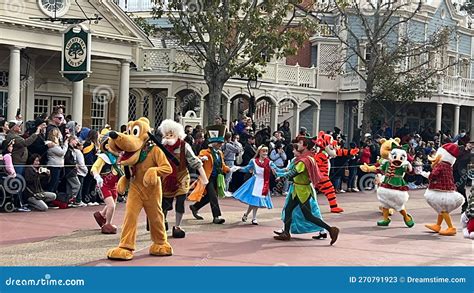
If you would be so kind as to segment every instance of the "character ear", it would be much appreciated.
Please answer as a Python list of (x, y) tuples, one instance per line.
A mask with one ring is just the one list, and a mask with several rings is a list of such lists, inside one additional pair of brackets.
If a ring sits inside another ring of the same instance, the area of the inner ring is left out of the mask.
[(383, 139), (380, 139), (380, 143), (381, 145), (387, 141), (385, 138), (381, 138)]
[(399, 139), (398, 137), (394, 139), (398, 144), (401, 142), (400, 137)]
[(144, 117), (142, 117), (137, 120), (139, 121), (146, 124), (146, 125), (150, 125), (148, 118)]

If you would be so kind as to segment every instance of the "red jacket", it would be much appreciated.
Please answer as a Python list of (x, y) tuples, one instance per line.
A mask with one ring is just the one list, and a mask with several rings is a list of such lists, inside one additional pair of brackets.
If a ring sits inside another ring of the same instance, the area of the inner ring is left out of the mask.
[(360, 159), (360, 161), (363, 165), (365, 163), (370, 164), (371, 154), (371, 152), (369, 148), (363, 148), (362, 151)]
[(447, 191), (453, 191), (457, 189), (454, 183), (453, 173), (453, 169), (451, 164), (447, 162), (442, 161), (435, 165), (429, 176), (429, 189)]

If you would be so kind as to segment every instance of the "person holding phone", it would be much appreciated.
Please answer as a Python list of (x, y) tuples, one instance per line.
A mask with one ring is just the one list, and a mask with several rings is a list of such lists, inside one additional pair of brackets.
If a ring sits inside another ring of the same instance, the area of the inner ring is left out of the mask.
[(46, 168), (40, 166), (40, 162), (41, 156), (38, 154), (33, 154), (28, 160), (28, 165), (25, 169), (25, 183), (26, 181), (25, 195), (31, 207), (39, 211), (47, 211), (48, 207), (47, 203), (54, 201), (56, 198), (56, 193), (44, 191), (41, 184), (41, 180), (45, 177), (50, 177), (50, 171)]

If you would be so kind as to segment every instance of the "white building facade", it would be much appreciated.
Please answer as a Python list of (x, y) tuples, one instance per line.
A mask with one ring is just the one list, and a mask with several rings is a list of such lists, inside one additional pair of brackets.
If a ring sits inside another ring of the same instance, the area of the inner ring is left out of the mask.
[[(100, 22), (86, 21), (82, 24), (92, 31), (92, 65), (90, 77), (81, 82), (72, 83), (60, 76), (62, 33), (68, 25), (37, 19), (54, 16), (54, 8), (44, 0), (20, 1), (0, 0), (0, 113), (12, 120), (18, 107), (26, 119), (33, 119), (38, 115), (51, 112), (53, 106), (60, 104), (66, 105), (66, 114), (71, 114), (73, 119), (85, 126), (99, 129), (107, 123), (117, 128), (128, 120), (143, 116), (148, 117), (155, 128), (163, 119), (189, 115), (184, 122), (205, 124), (214, 117), (208, 117), (206, 109), (208, 91), (199, 67), (191, 66), (187, 71), (176, 71), (173, 64), (190, 59), (172, 40), (148, 39), (127, 14), (148, 16), (153, 6), (152, 0), (100, 0), (78, 1), (80, 7), (73, 0), (58, 0), (56, 16), (68, 18), (101, 17)], [(265, 70), (260, 88), (248, 90), (246, 80), (235, 78), (226, 83), (220, 105), (222, 116), (230, 122), (248, 112), (249, 97), (252, 93), (257, 99), (255, 118), (257, 125), (270, 125), (273, 131), (282, 121), (289, 121), (294, 134), (303, 125), (314, 135), (318, 130), (329, 130), (337, 126), (350, 136), (362, 120), (363, 112), (364, 85), (353, 73), (333, 77), (325, 66), (340, 46), (339, 40), (331, 36), (331, 28), (322, 25), (316, 34), (306, 42), (297, 55), (281, 60), (272, 60)], [(474, 34), (469, 18), (461, 15), (449, 0), (437, 0), (426, 6), (419, 18), (423, 28), (441, 20), (455, 25), (458, 37), (456, 43), (448, 49), (449, 58), (463, 59), (461, 63), (439, 79), (438, 89), (429, 100), (419, 100), (410, 105), (404, 105), (381, 114), (380, 120), (389, 123), (394, 129), (406, 123), (413, 129), (428, 127), (456, 132), (463, 128), (474, 131)], [(155, 24), (164, 27), (170, 24), (163, 19), (149, 19)]]
[[(95, 0), (85, 1), (78, 1), (79, 6), (73, 0), (58, 0), (55, 7), (50, 1), (39, 0), (29, 1), (16, 1), (0, 0), (0, 113), (10, 119), (14, 119), (18, 108), (26, 121), (44, 113), (50, 114), (55, 105), (64, 105), (66, 109), (65, 113), (72, 115), (72, 119), (85, 126), (100, 130), (107, 123), (116, 126), (126, 123), (128, 119), (129, 82), (130, 68), (135, 63), (138, 46), (152, 46), (147, 37), (121, 9), (112, 1)], [(100, 21), (84, 21), (81, 25), (92, 32), (91, 48), (91, 75), (81, 82), (71, 82), (62, 77), (60, 73), (61, 67), (62, 33), (69, 26), (60, 22), (51, 22), (46, 19), (55, 16), (59, 18), (88, 18), (101, 17)]]
[[(273, 130), (283, 121), (288, 120), (294, 132), (304, 125), (314, 135), (318, 129), (331, 130), (336, 125), (351, 137), (354, 131), (361, 123), (363, 116), (364, 83), (353, 73), (334, 77), (325, 65), (331, 61), (341, 44), (330, 32), (340, 23), (331, 25), (321, 25), (318, 31), (299, 51), (297, 56), (289, 57), (285, 60), (272, 61), (268, 65), (262, 78), (263, 83), (260, 88), (251, 91), (257, 98), (257, 110), (255, 116), (256, 124), (270, 125)], [(438, 90), (433, 93), (431, 99), (419, 100), (410, 104), (396, 105), (387, 109), (386, 113), (380, 113), (378, 124), (387, 123), (395, 130), (407, 123), (413, 131), (429, 126), (433, 131), (440, 130), (456, 133), (461, 129), (474, 130), (474, 65), (472, 59), (474, 55), (474, 34), (469, 17), (459, 12), (459, 4), (454, 5), (448, 0), (434, 0), (427, 3), (406, 29), (424, 34), (434, 26), (444, 24), (454, 26), (457, 35), (456, 43), (450, 45), (444, 58), (457, 58), (460, 62), (438, 78)], [(155, 40), (153, 48), (141, 48), (136, 71), (131, 71), (131, 118), (150, 113), (166, 118), (172, 118), (178, 115), (183, 115), (189, 110), (194, 110), (201, 121), (209, 121), (205, 111), (207, 90), (200, 68), (192, 66), (187, 71), (176, 72), (171, 64), (187, 60), (192, 64), (187, 55), (169, 40)], [(230, 121), (247, 112), (249, 92), (244, 80), (232, 79), (226, 84), (220, 105), (222, 115)], [(153, 6), (152, 1), (140, 0), (117, 0), (118, 5), (126, 11), (145, 18)], [(164, 28), (169, 24), (165, 19), (154, 19), (149, 21)]]

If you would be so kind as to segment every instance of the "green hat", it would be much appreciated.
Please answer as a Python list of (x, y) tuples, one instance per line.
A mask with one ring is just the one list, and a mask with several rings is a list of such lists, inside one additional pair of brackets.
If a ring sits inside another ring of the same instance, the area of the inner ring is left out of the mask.
[(206, 127), (206, 134), (208, 138), (208, 142), (211, 143), (218, 142), (223, 143), (224, 141), (224, 137), (226, 130), (226, 126), (224, 125), (214, 125)]

